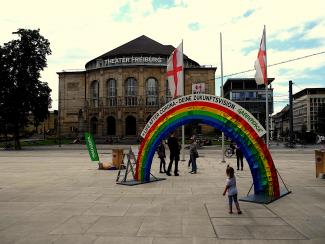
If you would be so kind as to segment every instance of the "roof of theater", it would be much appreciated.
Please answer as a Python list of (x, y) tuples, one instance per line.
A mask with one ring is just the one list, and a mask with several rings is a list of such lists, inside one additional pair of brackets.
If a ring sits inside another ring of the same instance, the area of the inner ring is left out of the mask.
[[(138, 56), (142, 55), (159, 56), (164, 56), (168, 57), (172, 53), (175, 48), (171, 45), (164, 45), (144, 35), (141, 36), (126, 43), (100, 56), (88, 62), (85, 67), (90, 63), (99, 59), (103, 59), (127, 56)], [(199, 64), (193, 60), (189, 59), (184, 53), (184, 60), (187, 60), (199, 66)]]

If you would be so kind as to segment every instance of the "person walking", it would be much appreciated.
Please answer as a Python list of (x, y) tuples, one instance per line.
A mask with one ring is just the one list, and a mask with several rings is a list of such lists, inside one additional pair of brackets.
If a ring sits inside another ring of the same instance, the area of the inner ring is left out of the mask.
[[(190, 138), (190, 142), (193, 143), (194, 140), (195, 142), (195, 135), (194, 135)], [(188, 168), (191, 167), (191, 157), (188, 162)]]
[(191, 171), (188, 173), (195, 174), (197, 173), (197, 169), (196, 158), (198, 158), (199, 157), (197, 149), (197, 145), (195, 141), (196, 140), (193, 140), (190, 146), (190, 162), (192, 166), (192, 171)]
[(166, 164), (165, 160), (166, 156), (165, 151), (165, 147), (163, 142), (162, 140), (159, 146), (158, 147), (158, 151), (157, 149), (158, 156), (160, 159), (160, 173), (166, 173)]
[(228, 165), (226, 169), (226, 173), (227, 177), (226, 184), (223, 194), (224, 197), (227, 191), (228, 192), (229, 208), (229, 214), (231, 214), (233, 213), (232, 208), (232, 202), (234, 202), (237, 209), (237, 213), (242, 215), (242, 210), (241, 212), (240, 207), (237, 198), (238, 193), (236, 185), (236, 179), (234, 173), (234, 169)]
[(174, 174), (175, 176), (179, 176), (178, 171), (178, 164), (180, 152), (180, 145), (179, 145), (177, 137), (175, 136), (175, 132), (173, 132), (169, 138), (168, 141), (168, 145), (170, 152), (170, 160), (166, 174), (169, 176), (171, 176), (171, 170), (173, 162), (174, 160), (175, 162), (174, 170)]
[(236, 153), (235, 152), (236, 147), (235, 146), (232, 140), (231, 141), (229, 146), (232, 150), (232, 154)]
[(236, 149), (237, 165), (237, 169), (238, 171), (240, 166), (241, 167), (241, 171), (243, 171), (243, 154), (239, 146), (237, 145), (236, 144)]

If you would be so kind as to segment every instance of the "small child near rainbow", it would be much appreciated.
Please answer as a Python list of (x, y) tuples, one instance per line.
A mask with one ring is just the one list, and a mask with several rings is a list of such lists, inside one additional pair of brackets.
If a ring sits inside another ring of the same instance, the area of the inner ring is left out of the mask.
[(234, 174), (234, 169), (228, 165), (226, 169), (226, 173), (227, 177), (226, 184), (223, 194), (224, 197), (227, 191), (228, 192), (229, 206), (229, 214), (231, 214), (233, 213), (232, 208), (232, 203), (234, 202), (237, 209), (237, 213), (242, 215), (242, 210), (241, 212), (240, 208), (237, 197), (238, 191), (237, 192), (236, 182), (236, 178)]

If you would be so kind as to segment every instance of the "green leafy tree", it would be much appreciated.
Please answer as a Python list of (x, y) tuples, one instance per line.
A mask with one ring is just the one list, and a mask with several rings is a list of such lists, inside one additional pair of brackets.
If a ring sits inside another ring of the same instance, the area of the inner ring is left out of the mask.
[(6, 114), (5, 104), (4, 103), (8, 88), (6, 83), (5, 85), (6, 80), (4, 78), (9, 76), (9, 69), (7, 66), (5, 58), (5, 50), (1, 45), (0, 48), (0, 135), (4, 135), (7, 142), (7, 136), (8, 134), (6, 118), (5, 114)]
[(18, 38), (4, 44), (2, 48), (0, 45), (0, 70), (1, 74), (0, 83), (0, 121), (4, 129), (3, 134), (11, 133), (14, 137), (16, 149), (20, 149), (19, 133), (22, 128), (31, 122), (30, 119), (40, 122), (46, 119), (51, 102), (50, 94), (51, 90), (46, 82), (40, 82), (40, 73), (47, 65), (47, 61), (46, 56), (51, 54), (50, 45), (49, 41), (39, 34), (39, 30), (18, 29), (14, 34), (18, 34)]

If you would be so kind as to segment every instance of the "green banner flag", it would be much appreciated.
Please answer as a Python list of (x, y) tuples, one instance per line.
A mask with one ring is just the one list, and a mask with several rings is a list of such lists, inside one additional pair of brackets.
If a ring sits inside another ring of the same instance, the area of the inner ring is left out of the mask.
[(91, 133), (85, 132), (85, 138), (87, 147), (90, 157), (92, 161), (96, 161), (99, 162), (99, 157), (97, 151), (95, 142), (93, 137)]

